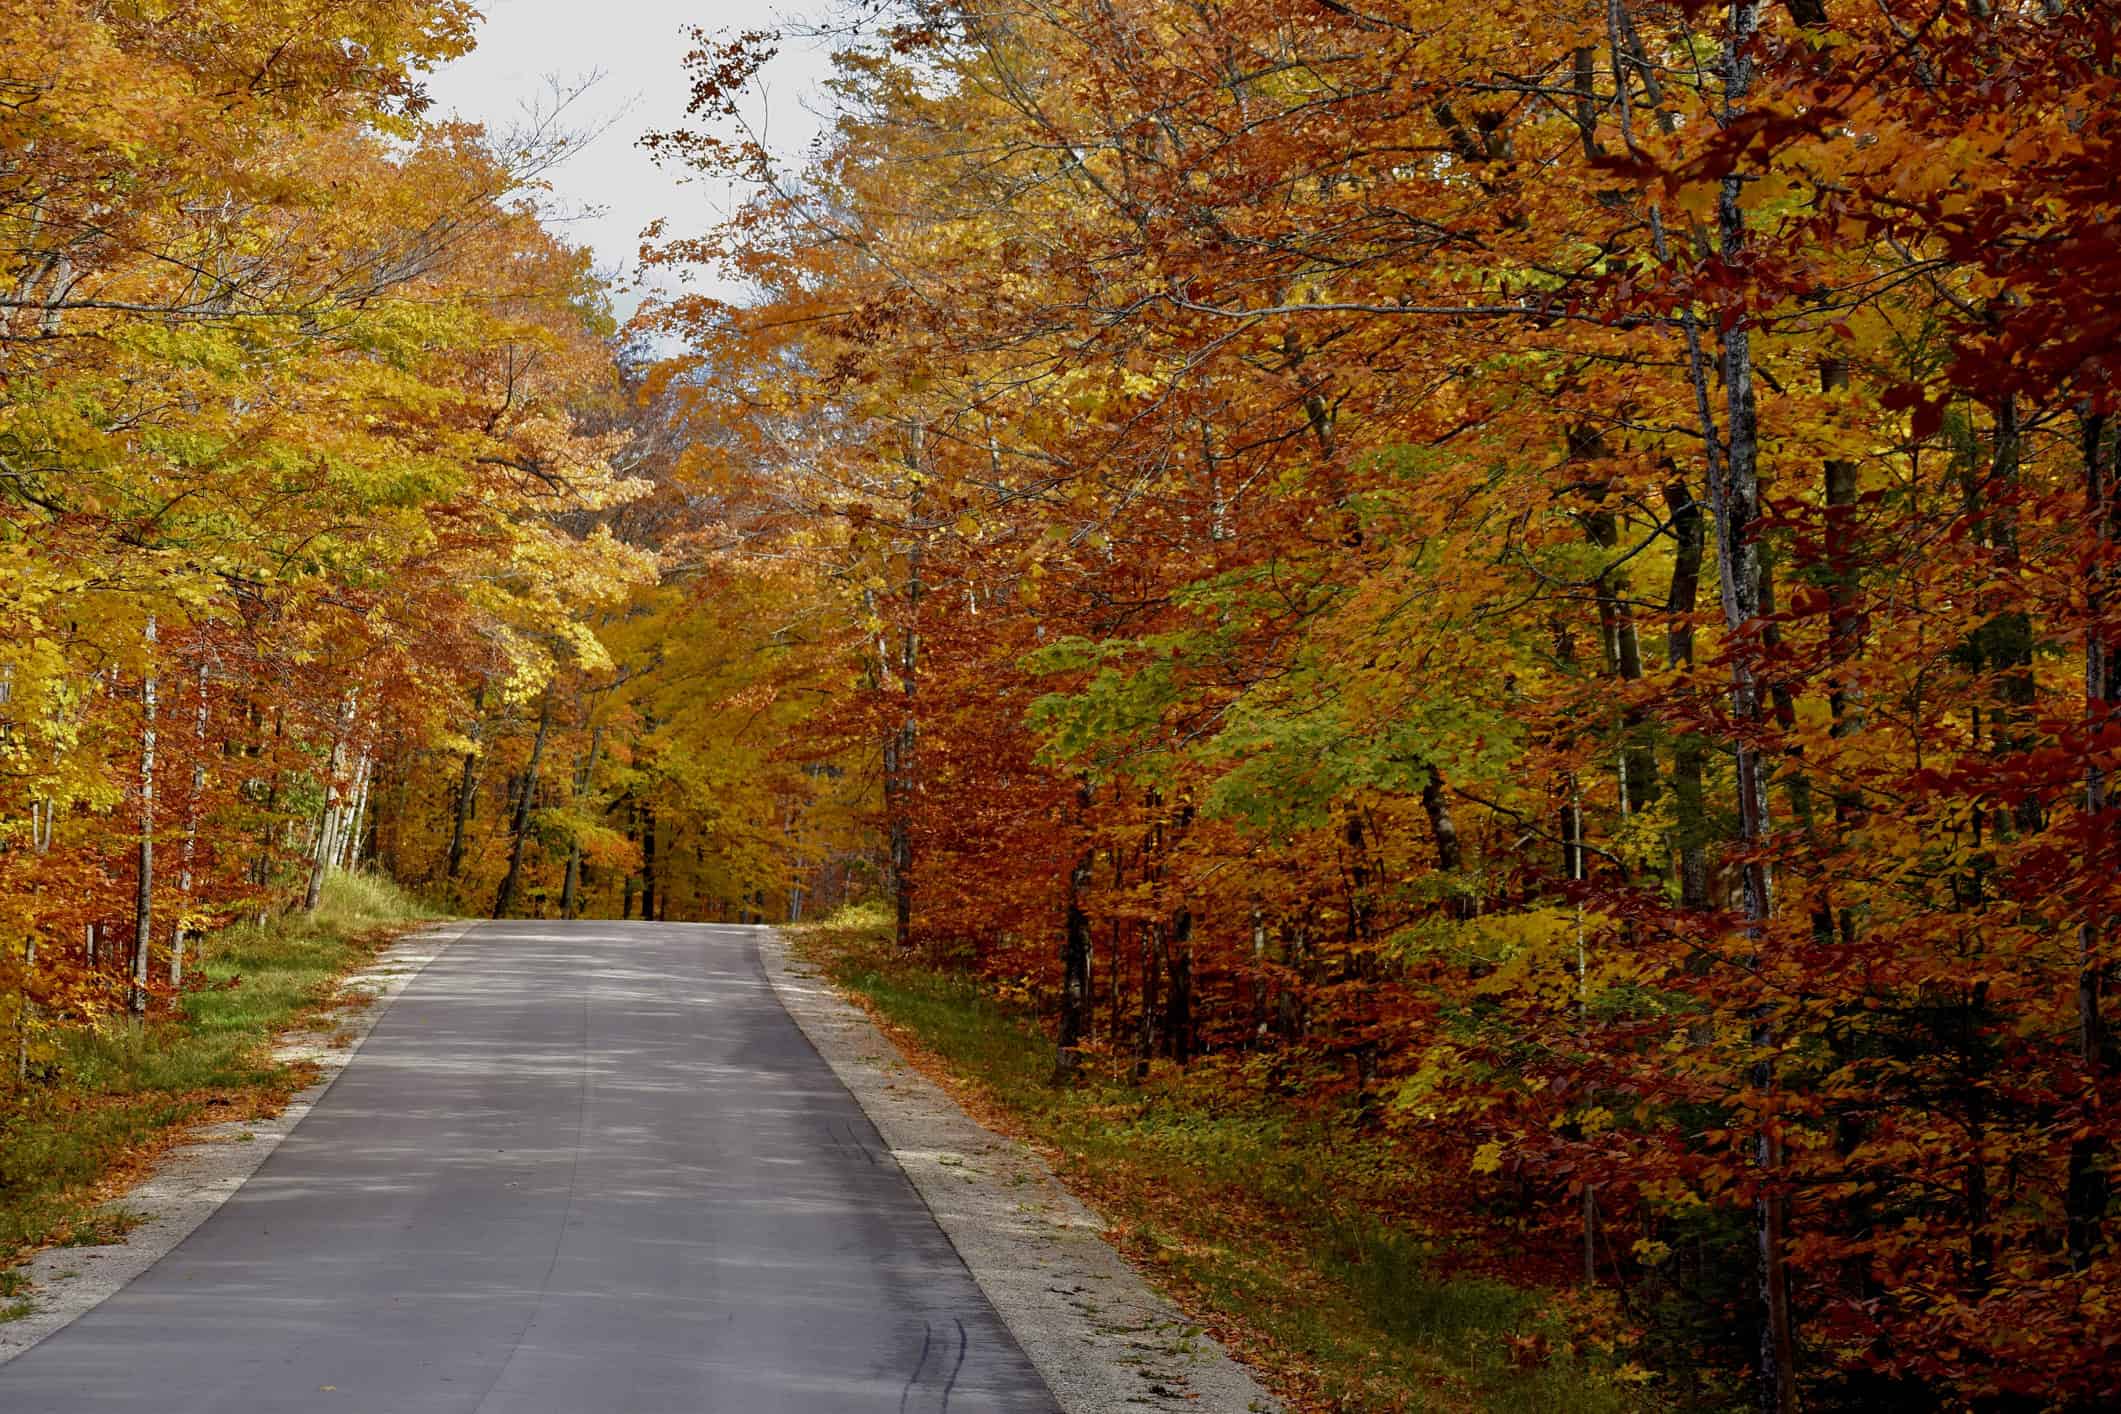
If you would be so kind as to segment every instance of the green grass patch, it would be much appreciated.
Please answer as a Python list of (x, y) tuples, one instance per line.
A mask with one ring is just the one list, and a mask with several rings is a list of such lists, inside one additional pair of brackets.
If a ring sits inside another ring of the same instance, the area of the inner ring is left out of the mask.
[(120, 1207), (111, 1207), (94, 1211), (70, 1226), (64, 1238), (58, 1245), (68, 1247), (104, 1246), (122, 1242), (129, 1233), (147, 1219), (145, 1214)]
[(13, 1269), (0, 1269), (0, 1324), (21, 1319), (33, 1313), (35, 1306), (27, 1294), (30, 1284), (25, 1273)]
[(1580, 1322), (1563, 1318), (1555, 1294), (1451, 1270), (1435, 1237), (1414, 1233), (1393, 1216), (1417, 1179), (1389, 1145), (1237, 1083), (1206, 1061), (1184, 1075), (1163, 1068), (1142, 1087), (1093, 1064), (1075, 1086), (1052, 1085), (1053, 1044), (1035, 1019), (997, 1003), (973, 979), (937, 974), (892, 950), (881, 915), (854, 914), (796, 931), (798, 950), (916, 1040), (1021, 1132), (1058, 1152), (1065, 1175), (1123, 1231), (1134, 1256), (1251, 1334), (1261, 1363), (1293, 1374), (1304, 1409), (1343, 1411), (1482, 1410), (1510, 1414), (1601, 1414), (1653, 1405), (1622, 1355), (1587, 1344)]
[(314, 916), (295, 913), (227, 930), (208, 939), (193, 967), (201, 986), (185, 992), (170, 1013), (140, 1025), (121, 1017), (55, 1029), (49, 1036), (51, 1059), (27, 1085), (0, 1084), (0, 1196), (0, 1269), (54, 1242), (81, 1246), (119, 1239), (138, 1218), (100, 1203), (102, 1187), (158, 1150), (179, 1127), (206, 1118), (236, 1118), (278, 1105), (300, 1080), (299, 1071), (272, 1061), (270, 1039), (331, 998), (341, 978), (399, 932), (436, 915), (386, 882), (367, 876), (334, 875)]

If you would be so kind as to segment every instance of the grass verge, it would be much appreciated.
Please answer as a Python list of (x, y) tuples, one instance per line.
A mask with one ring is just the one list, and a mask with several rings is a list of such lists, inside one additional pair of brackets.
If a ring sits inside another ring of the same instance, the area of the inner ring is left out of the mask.
[(389, 940), (437, 916), (387, 882), (369, 876), (337, 875), (329, 879), (318, 911), (225, 930), (208, 940), (195, 968), (199, 985), (183, 994), (171, 1011), (138, 1027), (122, 1017), (58, 1028), (47, 1034), (41, 1077), (0, 1092), (0, 1319), (26, 1314), (19, 1274), (6, 1270), (40, 1247), (114, 1241), (138, 1219), (108, 1202), (191, 1124), (272, 1113), (306, 1081), (306, 1069), (274, 1061), (271, 1040), (330, 1002), (344, 976), (372, 958)]
[(882, 919), (857, 912), (790, 931), (797, 951), (863, 1004), (915, 1061), (985, 1122), (1037, 1145), (1067, 1184), (1105, 1214), (1126, 1254), (1230, 1347), (1267, 1372), (1291, 1408), (1312, 1412), (1474, 1410), (1513, 1414), (1596, 1414), (1652, 1406), (1620, 1352), (1584, 1338), (1586, 1312), (1563, 1312), (1560, 1296), (1442, 1270), (1437, 1241), (1388, 1218), (1390, 1193), (1414, 1182), (1388, 1147), (1256, 1096), (1204, 1064), (1188, 1074), (1162, 1072), (1141, 1087), (1093, 1069), (1074, 1087), (1051, 1084), (1052, 1044), (1034, 1018), (1000, 1004), (968, 978), (938, 974), (894, 952)]

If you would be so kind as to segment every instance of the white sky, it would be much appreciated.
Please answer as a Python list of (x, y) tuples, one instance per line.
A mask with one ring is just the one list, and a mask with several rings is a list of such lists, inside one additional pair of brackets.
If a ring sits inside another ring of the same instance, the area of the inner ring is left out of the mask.
[[(437, 117), (452, 114), (505, 132), (539, 104), (550, 109), (554, 82), (568, 89), (595, 73), (602, 76), (570, 111), (566, 127), (581, 130), (610, 126), (549, 176), (556, 228), (569, 240), (592, 247), (599, 268), (620, 278), (616, 299), (621, 317), (631, 313), (640, 296), (631, 290), (642, 228), (661, 216), (672, 235), (696, 234), (716, 222), (732, 203), (732, 191), (722, 184), (679, 184), (684, 172), (657, 167), (636, 142), (644, 132), (683, 125), (689, 86), (682, 65), (689, 24), (715, 29), (769, 28), (784, 11), (741, 0), (488, 0), (476, 51), (429, 77)], [(822, 50), (789, 44), (766, 71), (764, 94), (754, 94), (743, 108), (778, 153), (795, 160), (818, 131), (816, 86), (830, 68)]]

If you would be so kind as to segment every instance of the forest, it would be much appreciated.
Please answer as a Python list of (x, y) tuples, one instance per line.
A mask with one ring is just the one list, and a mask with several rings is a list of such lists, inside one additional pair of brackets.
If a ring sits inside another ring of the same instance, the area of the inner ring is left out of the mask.
[[(422, 77), (476, 40), (466, 0), (0, 0), (0, 1006), (17, 1090), (50, 1076), (56, 1036), (185, 1006), (188, 950), (230, 923), (310, 908), (334, 871), (372, 871), (469, 915), (792, 922), (881, 902), (896, 953), (1038, 1020), (1056, 1085), (1184, 1072), (1374, 1141), (1455, 1261), (1541, 1287), (1582, 1287), (1645, 1332), (1644, 1407), (2001, 1411), (2108, 1408), (2121, 1390), (2121, 1264), (2113, 1176), (2121, 1133), (2121, 796), (2121, 11), (2109, 0), (1657, 0), (1463, 7), (1429, 0), (876, 0), (778, 30), (695, 29), (680, 72), (694, 120), (642, 139), (669, 173), (742, 191), (723, 225), (643, 237), (660, 292), (622, 325), (606, 280), (539, 213), (545, 175), (579, 138), (559, 112), (504, 134), (434, 117)], [(795, 40), (835, 49), (825, 134), (793, 163), (747, 123), (744, 96)]]

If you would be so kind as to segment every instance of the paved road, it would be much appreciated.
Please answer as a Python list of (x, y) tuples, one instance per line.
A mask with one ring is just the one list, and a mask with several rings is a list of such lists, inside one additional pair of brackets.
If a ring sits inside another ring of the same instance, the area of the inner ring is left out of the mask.
[(0, 1412), (152, 1411), (156, 1414), (842, 1414), (1054, 1414), (1053, 1400), (857, 1107), (777, 1003), (761, 971), (750, 930), (678, 924), (481, 924), (408, 987), (313, 1111), (232, 1200), (138, 1281), (0, 1371)]

